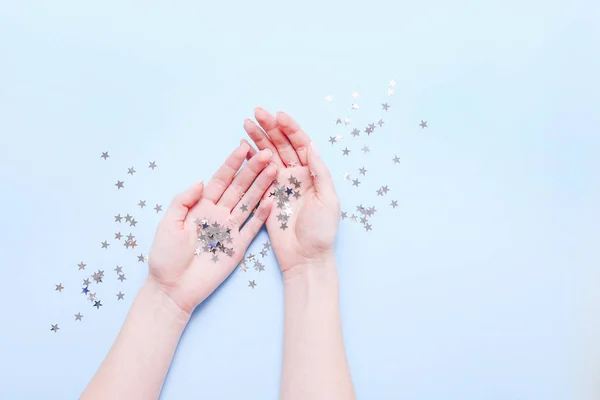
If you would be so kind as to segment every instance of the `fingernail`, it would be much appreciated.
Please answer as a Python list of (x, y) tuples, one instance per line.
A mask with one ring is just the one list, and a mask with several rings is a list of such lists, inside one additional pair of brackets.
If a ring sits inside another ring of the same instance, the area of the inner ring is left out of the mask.
[(255, 112), (260, 110), (264, 110), (262, 107), (258, 106), (256, 106), (254, 110)]
[(317, 148), (315, 143), (312, 140), (310, 144), (311, 146), (311, 148), (315, 155), (319, 156), (319, 152)]
[(271, 158), (273, 154), (271, 150), (267, 148), (263, 150), (268, 154), (269, 158)]

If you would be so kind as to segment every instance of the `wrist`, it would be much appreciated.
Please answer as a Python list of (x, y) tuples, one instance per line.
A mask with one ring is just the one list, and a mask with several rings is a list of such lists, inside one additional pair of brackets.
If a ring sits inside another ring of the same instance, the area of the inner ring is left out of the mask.
[(155, 307), (157, 312), (162, 314), (173, 320), (174, 323), (186, 325), (190, 318), (192, 312), (182, 308), (169, 294), (152, 276), (148, 276), (146, 280), (143, 284), (140, 290), (140, 295), (144, 295), (148, 300)]
[(284, 281), (287, 282), (295, 280), (299, 278), (314, 277), (322, 276), (323, 277), (335, 277), (337, 280), (337, 272), (335, 256), (333, 250), (324, 253), (317, 258), (309, 259), (295, 265), (287, 268), (282, 272)]

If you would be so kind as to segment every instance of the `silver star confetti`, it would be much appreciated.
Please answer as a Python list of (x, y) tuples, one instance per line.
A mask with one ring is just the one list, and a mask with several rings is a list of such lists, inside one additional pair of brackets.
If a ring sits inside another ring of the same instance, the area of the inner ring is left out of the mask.
[[(231, 228), (217, 222), (211, 223), (206, 219), (197, 220), (197, 239), (199, 247), (195, 250), (201, 249), (201, 252), (211, 253), (212, 255), (211, 260), (215, 263), (219, 262), (218, 253), (220, 253), (232, 257), (234, 253), (233, 247), (227, 247), (226, 243), (232, 243)], [(197, 251), (196, 255), (200, 255)]]

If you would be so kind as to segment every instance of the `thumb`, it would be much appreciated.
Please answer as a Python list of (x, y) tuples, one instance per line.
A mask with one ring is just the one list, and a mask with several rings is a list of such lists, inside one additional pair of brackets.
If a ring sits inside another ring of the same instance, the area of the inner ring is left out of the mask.
[(308, 166), (316, 192), (325, 200), (335, 199), (337, 196), (331, 175), (319, 154), (314, 142), (311, 142), (308, 150), (307, 159)]
[(183, 223), (188, 213), (190, 208), (194, 206), (200, 199), (204, 189), (204, 184), (202, 180), (193, 185), (185, 191), (175, 196), (165, 215), (164, 220), (173, 222), (177, 224)]

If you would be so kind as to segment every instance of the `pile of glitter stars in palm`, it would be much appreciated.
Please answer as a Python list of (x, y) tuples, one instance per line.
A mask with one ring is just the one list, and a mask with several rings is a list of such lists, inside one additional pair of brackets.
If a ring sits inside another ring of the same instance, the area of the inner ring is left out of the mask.
[(233, 247), (227, 247), (226, 244), (230, 244), (234, 241), (231, 236), (231, 228), (216, 222), (209, 224), (207, 219), (199, 219), (195, 221), (196, 223), (198, 236), (197, 238), (199, 246), (195, 250), (195, 254), (199, 255), (203, 252), (212, 254), (211, 260), (216, 264), (219, 260), (219, 253), (232, 257), (234, 253)]

